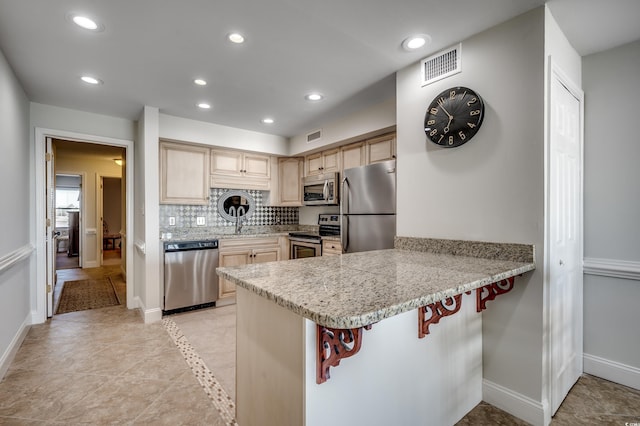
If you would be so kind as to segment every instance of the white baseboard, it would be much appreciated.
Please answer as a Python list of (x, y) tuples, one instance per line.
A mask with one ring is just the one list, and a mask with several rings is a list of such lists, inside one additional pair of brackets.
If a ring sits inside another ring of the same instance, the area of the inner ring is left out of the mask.
[(160, 321), (162, 320), (162, 309), (158, 308), (147, 309), (143, 302), (139, 297), (135, 297), (136, 303), (141, 313), (143, 319), (145, 323), (150, 323)]
[(7, 348), (0, 358), (0, 381), (3, 379), (7, 371), (17, 352), (25, 338), (30, 328), (30, 323), (31, 315), (28, 315), (25, 319)]
[(584, 372), (604, 379), (630, 387), (635, 389), (640, 390), (640, 368), (630, 366), (588, 354), (583, 354)]
[(482, 400), (520, 419), (537, 426), (546, 426), (551, 417), (550, 413), (548, 413), (548, 405), (535, 400), (492, 382), (483, 378), (483, 395)]

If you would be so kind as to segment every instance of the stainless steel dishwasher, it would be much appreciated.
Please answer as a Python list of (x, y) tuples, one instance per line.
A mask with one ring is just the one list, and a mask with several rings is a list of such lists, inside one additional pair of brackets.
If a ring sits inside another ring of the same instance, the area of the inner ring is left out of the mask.
[(164, 312), (169, 313), (209, 306), (213, 306), (218, 297), (219, 280), (215, 270), (219, 264), (218, 253), (218, 240), (213, 240), (201, 241), (168, 242), (164, 244)]

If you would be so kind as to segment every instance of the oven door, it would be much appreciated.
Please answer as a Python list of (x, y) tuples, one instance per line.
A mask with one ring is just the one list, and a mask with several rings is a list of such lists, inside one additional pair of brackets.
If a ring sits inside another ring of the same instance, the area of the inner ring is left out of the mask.
[(297, 259), (309, 257), (315, 257), (321, 255), (321, 245), (320, 241), (306, 241), (294, 239), (290, 239), (290, 259)]

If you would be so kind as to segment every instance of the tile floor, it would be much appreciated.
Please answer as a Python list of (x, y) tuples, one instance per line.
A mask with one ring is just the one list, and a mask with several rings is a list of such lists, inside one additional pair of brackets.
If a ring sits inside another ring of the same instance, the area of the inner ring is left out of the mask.
[[(153, 424), (223, 425), (228, 424), (207, 395), (162, 323), (144, 324), (138, 310), (127, 310), (125, 305), (56, 315), (46, 323), (32, 327), (0, 385), (0, 423), (13, 425), (126, 424), (136, 425)], [(65, 271), (57, 278), (77, 279), (90, 278), (120, 270), (117, 266), (83, 271), (79, 269)], [(126, 284), (120, 279), (118, 289), (124, 300)]]
[[(127, 310), (124, 304), (120, 306), (57, 315), (46, 323), (32, 327), (0, 385), (0, 424), (21, 425), (116, 424), (233, 425), (235, 369), (235, 306), (194, 311), (167, 317), (161, 323), (144, 324), (137, 310)], [(640, 421), (640, 392), (586, 374), (574, 387), (553, 420), (552, 425), (623, 425)], [(460, 421), (459, 425), (524, 425), (521, 421), (488, 404), (482, 403)], [(124, 302), (126, 286), (119, 275), (119, 266), (85, 270), (77, 269), (59, 272), (58, 280), (94, 278), (107, 274), (118, 277), (118, 292)], [(229, 394), (227, 402), (224, 388)]]

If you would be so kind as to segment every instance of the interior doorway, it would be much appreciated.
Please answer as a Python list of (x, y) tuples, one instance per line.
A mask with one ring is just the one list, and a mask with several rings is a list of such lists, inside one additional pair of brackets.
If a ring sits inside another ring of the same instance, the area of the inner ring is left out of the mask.
[[(126, 285), (121, 287), (112, 286), (119, 303), (129, 305), (129, 287), (126, 283), (127, 273), (127, 260), (122, 241), (126, 238), (127, 222), (132, 212), (126, 208), (133, 189), (126, 185), (127, 157), (129, 145), (98, 143), (44, 136), (47, 177), (44, 181), (45, 204), (47, 229), (46, 236), (46, 317), (55, 315), (64, 297), (66, 284), (73, 281), (73, 289), (79, 289), (78, 278), (93, 287), (96, 281), (117, 282)], [(107, 260), (114, 265), (103, 265), (103, 248), (108, 248), (112, 259)], [(108, 220), (103, 228), (103, 205), (107, 208)], [(96, 305), (87, 295), (86, 306)], [(105, 199), (103, 199), (103, 185), (107, 186)], [(107, 230), (111, 221), (114, 231)], [(106, 241), (111, 243), (109, 247), (102, 246)], [(65, 301), (65, 312), (69, 312), (68, 305)], [(96, 293), (88, 290), (85, 292), (90, 295)]]
[(55, 214), (55, 270), (79, 268), (81, 263), (80, 230), (80, 223), (82, 219), (82, 180), (83, 176), (79, 174), (67, 174), (55, 173), (55, 190), (54, 194)]
[(123, 214), (122, 207), (122, 179), (118, 177), (108, 177), (102, 176), (100, 186), (100, 212), (102, 224), (102, 254), (101, 265), (105, 266), (121, 264), (122, 255), (121, 244), (122, 226), (121, 226)]

